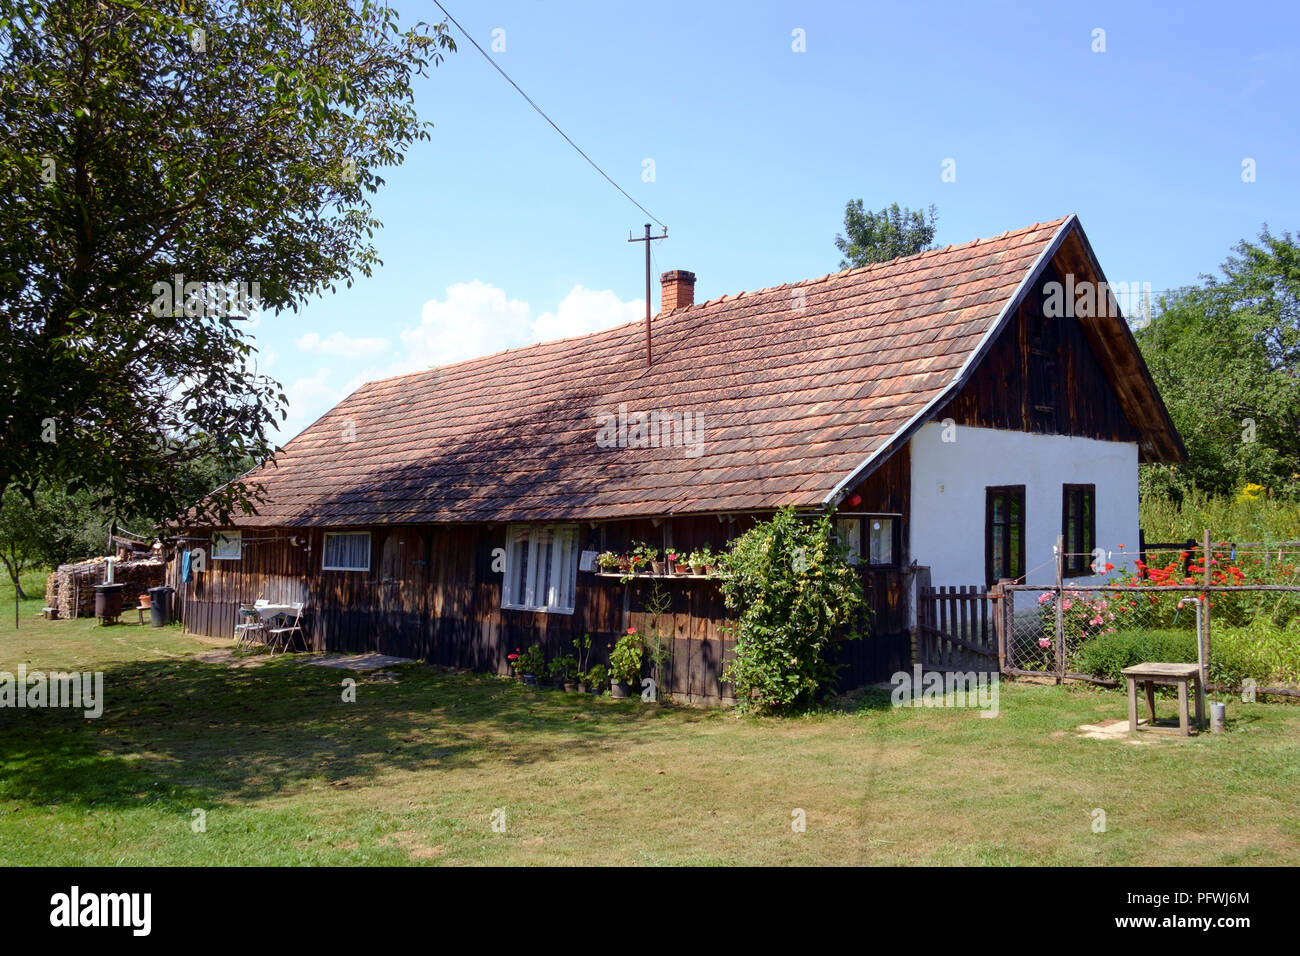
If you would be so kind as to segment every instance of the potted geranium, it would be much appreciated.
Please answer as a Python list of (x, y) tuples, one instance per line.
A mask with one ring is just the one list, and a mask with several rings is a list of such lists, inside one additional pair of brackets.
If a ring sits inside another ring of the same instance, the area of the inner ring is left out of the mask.
[(666, 555), (668, 570), (668, 574), (681, 574), (688, 573), (689, 568), (683, 555), (674, 550), (670, 549)]
[(618, 699), (626, 698), (630, 687), (636, 687), (640, 677), (643, 663), (644, 649), (640, 636), (635, 627), (629, 627), (627, 631), (619, 640), (610, 653), (610, 662), (611, 696)]
[(597, 556), (596, 563), (599, 570), (606, 573), (612, 573), (620, 570), (623, 563), (623, 558), (619, 555), (611, 551), (605, 551)]
[(704, 575), (711, 573), (716, 557), (709, 545), (705, 544), (700, 548), (692, 551), (688, 558), (688, 562), (696, 575)]
[(659, 561), (660, 550), (642, 542), (636, 542), (631, 555), (634, 573), (639, 572), (650, 572), (658, 574), (663, 574), (663, 564)]
[(546, 663), (545, 654), (540, 645), (534, 644), (526, 651), (520, 653), (517, 647), (515, 655), (508, 655), (508, 659), (513, 657), (512, 665), (517, 675), (521, 675), (524, 683), (528, 685), (536, 685), (539, 677), (546, 673)]

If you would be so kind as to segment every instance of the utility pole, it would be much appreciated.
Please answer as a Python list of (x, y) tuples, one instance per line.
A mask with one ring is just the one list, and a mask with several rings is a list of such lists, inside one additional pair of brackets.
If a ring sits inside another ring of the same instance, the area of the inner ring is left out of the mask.
[(650, 367), (652, 362), (651, 341), (651, 242), (667, 238), (667, 226), (663, 227), (663, 233), (659, 236), (651, 236), (651, 224), (644, 224), (644, 236), (640, 237), (630, 234), (628, 242), (645, 242), (645, 293), (646, 313), (645, 324), (646, 346), (646, 368)]

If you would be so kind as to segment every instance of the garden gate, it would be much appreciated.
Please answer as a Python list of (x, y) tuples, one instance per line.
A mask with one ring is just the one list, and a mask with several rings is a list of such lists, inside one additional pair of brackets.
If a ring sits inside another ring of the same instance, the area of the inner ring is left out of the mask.
[(989, 592), (978, 586), (921, 587), (918, 592), (918, 663), (926, 670), (987, 672), (999, 670), (998, 644), (994, 628), (994, 617), (990, 612)]

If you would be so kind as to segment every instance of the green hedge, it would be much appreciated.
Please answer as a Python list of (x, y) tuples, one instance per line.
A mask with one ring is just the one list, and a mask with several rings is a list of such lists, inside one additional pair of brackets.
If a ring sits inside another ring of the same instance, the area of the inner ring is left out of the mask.
[[(1300, 629), (1279, 630), (1256, 626), (1240, 628), (1214, 627), (1211, 632), (1210, 681), (1237, 687), (1244, 679), (1252, 678), (1261, 685), (1300, 684)], [(1195, 632), (1180, 630), (1147, 630), (1133, 629), (1098, 635), (1080, 646), (1075, 652), (1071, 667), (1081, 673), (1123, 682), (1122, 669), (1147, 661), (1194, 663), (1198, 660)]]

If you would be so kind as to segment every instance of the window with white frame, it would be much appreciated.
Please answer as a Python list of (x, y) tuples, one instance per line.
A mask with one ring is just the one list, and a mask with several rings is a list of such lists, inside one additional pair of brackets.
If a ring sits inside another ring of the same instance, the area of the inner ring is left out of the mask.
[(331, 532), (325, 534), (322, 565), (322, 570), (365, 571), (370, 570), (371, 546), (371, 535), (367, 532)]
[(871, 516), (866, 518), (868, 546), (867, 551), (870, 566), (892, 566), (894, 562), (894, 518), (884, 516)]
[(507, 532), (506, 562), (502, 593), (502, 607), (506, 608), (565, 613), (573, 613), (574, 607), (579, 554), (578, 543), (578, 529), (576, 525), (549, 525), (543, 526), (511, 525)]
[(238, 560), (241, 556), (241, 531), (227, 531), (215, 533), (212, 540), (211, 557), (215, 560)]
[(841, 548), (846, 550), (848, 564), (855, 565), (859, 564), (861, 553), (861, 521), (856, 517), (838, 517), (836, 521), (836, 537)]

